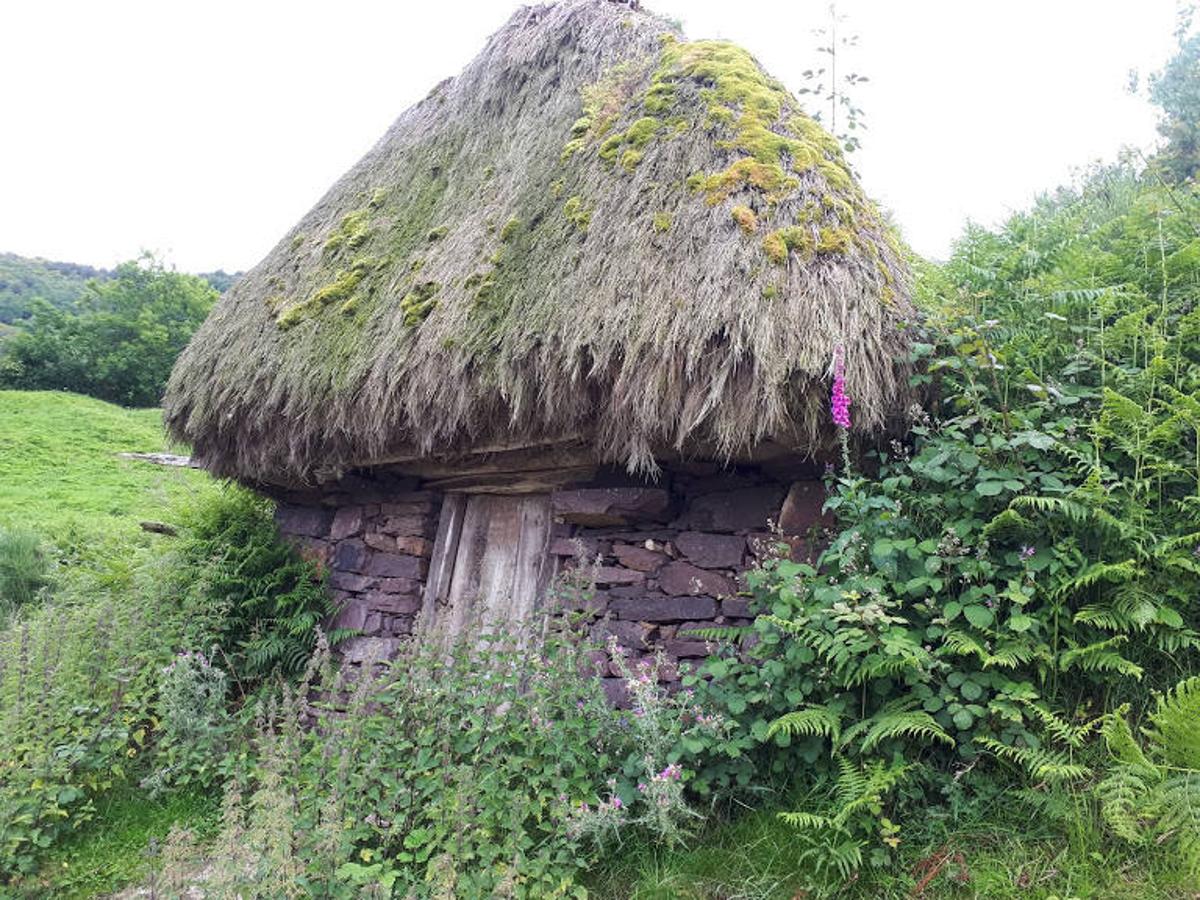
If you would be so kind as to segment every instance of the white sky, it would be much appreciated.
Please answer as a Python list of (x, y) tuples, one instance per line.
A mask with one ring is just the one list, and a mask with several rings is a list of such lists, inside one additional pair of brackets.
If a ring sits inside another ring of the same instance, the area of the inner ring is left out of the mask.
[[(394, 120), (442, 78), (458, 73), (519, 4), (513, 0), (340, 0), (336, 3), (301, 0), (0, 0), (0, 250), (105, 266), (152, 248), (184, 270), (249, 269)], [(941, 257), (967, 218), (991, 224), (1095, 158), (1111, 159), (1124, 143), (1147, 147), (1154, 143), (1154, 109), (1125, 90), (1128, 70), (1155, 71), (1172, 53), (1175, 0), (841, 0), (838, 6), (862, 41), (849, 63), (872, 80), (857, 94), (869, 127), (855, 162), (867, 190), (890, 210), (917, 251)], [(803, 85), (801, 73), (818, 59), (811, 29), (825, 20), (824, 0), (650, 0), (650, 9), (682, 19), (690, 38), (726, 37), (744, 45), (793, 90)]]

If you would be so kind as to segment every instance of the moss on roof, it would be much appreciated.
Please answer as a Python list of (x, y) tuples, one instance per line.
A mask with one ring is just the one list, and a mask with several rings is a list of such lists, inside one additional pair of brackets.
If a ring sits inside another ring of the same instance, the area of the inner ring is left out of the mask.
[(860, 427), (877, 428), (903, 393), (909, 277), (901, 247), (856, 182), (835, 142), (745, 50), (724, 41), (686, 41), (661, 19), (607, 0), (568, 0), (517, 12), (468, 68), (400, 117), (384, 137), (219, 304), (178, 363), (165, 401), (168, 424), (215, 470), (248, 479), (283, 481), (402, 456), (465, 451), (484, 444), (591, 435), (598, 458), (649, 470), (661, 449), (697, 447), (731, 458), (768, 439), (810, 449), (826, 429), (825, 381), (833, 347), (843, 345)]

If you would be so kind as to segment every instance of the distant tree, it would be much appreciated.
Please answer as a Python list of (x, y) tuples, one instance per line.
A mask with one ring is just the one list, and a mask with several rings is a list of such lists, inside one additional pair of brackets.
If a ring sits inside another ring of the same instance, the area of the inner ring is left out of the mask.
[(1166, 139), (1166, 145), (1156, 158), (1164, 175), (1174, 183), (1182, 183), (1195, 177), (1200, 170), (1200, 32), (1192, 32), (1194, 6), (1188, 5), (1181, 10), (1176, 32), (1177, 50), (1161, 71), (1149, 78), (1149, 97), (1162, 110), (1157, 130)]
[(222, 269), (214, 271), (198, 273), (198, 276), (206, 281), (221, 294), (225, 293), (241, 276), (242, 272), (227, 273)]
[(5, 353), (0, 365), (0, 386), (28, 389), (59, 389), (85, 394), (129, 406), (157, 405), (174, 361), (219, 295), (205, 279), (169, 270), (149, 254), (139, 259), (121, 264), (107, 281), (89, 281), (75, 312), (62, 310), (38, 300), (27, 325), (5, 341)]

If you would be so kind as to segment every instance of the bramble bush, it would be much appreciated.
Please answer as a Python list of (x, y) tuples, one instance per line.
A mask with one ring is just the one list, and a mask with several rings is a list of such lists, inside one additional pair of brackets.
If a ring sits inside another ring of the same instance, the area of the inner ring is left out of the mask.
[(1196, 669), (1200, 644), (1200, 322), (1198, 270), (1200, 205), (1193, 189), (1171, 195), (1124, 167), (1095, 172), (1081, 190), (1044, 201), (998, 234), (970, 230), (947, 266), (922, 280), (926, 315), (914, 346), (914, 386), (925, 392), (927, 404), (907, 410), (907, 438), (854, 455), (858, 461), (829, 475), (827, 508), (838, 516), (828, 547), (814, 567), (779, 558), (747, 576), (761, 618), (742, 632), (706, 634), (731, 644), (692, 681), (737, 727), (694, 748), (705, 757), (697, 783), (716, 790), (760, 784), (801, 760), (826, 776), (827, 804), (788, 815), (812, 847), (811, 858), (845, 875), (865, 862), (886, 863), (902, 837), (896, 811), (900, 785), (930, 803), (958, 776), (1069, 783), (1089, 776), (1084, 744), (1112, 709)]

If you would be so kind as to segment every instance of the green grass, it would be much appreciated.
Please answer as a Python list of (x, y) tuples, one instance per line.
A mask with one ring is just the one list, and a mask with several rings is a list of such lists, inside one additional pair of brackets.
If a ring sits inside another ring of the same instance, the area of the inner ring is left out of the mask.
[(117, 458), (120, 451), (161, 452), (168, 446), (158, 409), (129, 410), (87, 397), (59, 392), (0, 391), (0, 525), (29, 527), (53, 539), (136, 527), (137, 520), (161, 516), (169, 504), (213, 483), (205, 474), (194, 470), (174, 469)]
[[(669, 849), (629, 843), (613, 850), (591, 874), (588, 885), (591, 897), (601, 900), (783, 900), (830, 897), (870, 900), (921, 898), (1011, 900), (1035, 898), (1111, 898), (1117, 900), (1194, 900), (1200, 896), (1200, 885), (1179, 871), (1170, 853), (1126, 846), (1105, 833), (1085, 795), (1074, 799), (1075, 808), (1051, 823), (1004, 795), (990, 806), (977, 806), (965, 821), (950, 822), (936, 809), (905, 838), (898, 860), (877, 869), (866, 868), (851, 880), (816, 883), (799, 834), (770, 810), (751, 811), (733, 822), (711, 826), (686, 848)], [(932, 872), (919, 894), (915, 889)]]
[(21, 888), (26, 896), (51, 896), (57, 898), (86, 898), (107, 894), (149, 876), (153, 859), (152, 841), (159, 847), (173, 825), (191, 828), (203, 839), (215, 833), (220, 818), (220, 797), (218, 791), (206, 796), (197, 792), (181, 792), (155, 800), (132, 787), (98, 801), (97, 818), (53, 851), (36, 876), (22, 883)]

